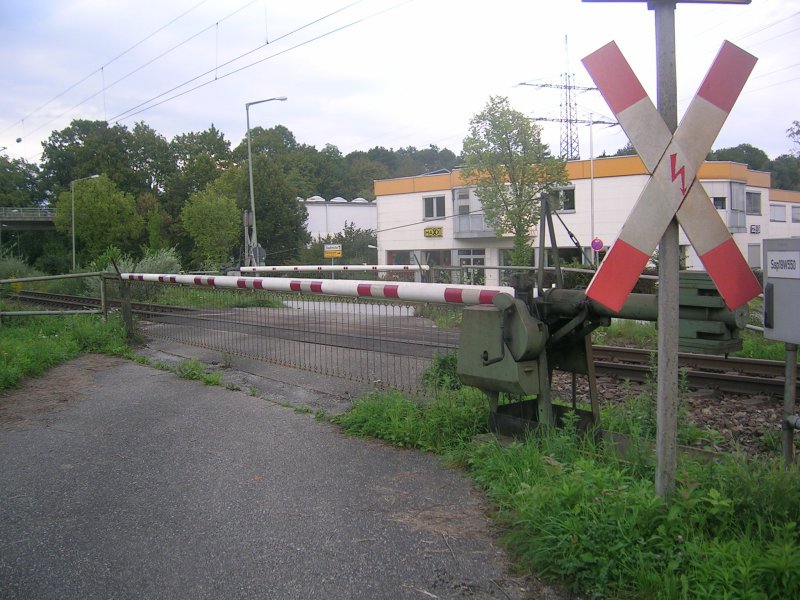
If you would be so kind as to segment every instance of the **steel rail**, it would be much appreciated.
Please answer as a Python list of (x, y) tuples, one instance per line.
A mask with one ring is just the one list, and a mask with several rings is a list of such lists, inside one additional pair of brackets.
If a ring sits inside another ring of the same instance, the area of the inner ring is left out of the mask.
[[(785, 363), (780, 361), (689, 353), (681, 352), (679, 356), (679, 366), (704, 371), (734, 372), (744, 374), (758, 376), (783, 377), (785, 373)], [(633, 348), (595, 345), (593, 348), (595, 360), (610, 362), (623, 362), (644, 365), (648, 365), (657, 355), (656, 350), (641, 349)]]
[[(36, 303), (42, 305), (76, 307), (74, 306), (93, 307), (101, 306), (101, 299), (96, 297), (70, 295), (57, 293), (23, 290), (10, 294), (14, 298), (25, 302)], [(161, 314), (173, 312), (185, 312), (195, 310), (189, 307), (185, 307), (138, 302), (131, 302), (132, 310), (140, 314)], [(121, 301), (116, 299), (107, 299), (107, 305), (112, 308), (121, 306)]]

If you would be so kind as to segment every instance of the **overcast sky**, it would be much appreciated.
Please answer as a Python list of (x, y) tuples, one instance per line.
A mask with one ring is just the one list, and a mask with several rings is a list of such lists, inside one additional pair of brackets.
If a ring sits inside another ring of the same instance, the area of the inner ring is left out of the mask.
[[(235, 147), (246, 133), (245, 103), (285, 95), (287, 102), (272, 102), (250, 107), (251, 127), (284, 124), (300, 142), (318, 147), (333, 143), (344, 153), (373, 147), (438, 146), (460, 152), (470, 117), (482, 109), (491, 94), (508, 96), (513, 107), (533, 117), (560, 117), (561, 90), (517, 85), (521, 82), (560, 85), (563, 73), (573, 73), (576, 86), (593, 85), (579, 59), (614, 39), (655, 102), (654, 15), (645, 2), (589, 3), (571, 0), (0, 0), (0, 146), (9, 157), (39, 161), (42, 141), (75, 119), (99, 119), (128, 126), (142, 120), (167, 138), (215, 125)], [(750, 143), (773, 157), (794, 150), (785, 130), (800, 117), (800, 0), (753, 0), (751, 5), (677, 4), (676, 25), (679, 119), (725, 38), (760, 58), (714, 147), (718, 148)], [(611, 119), (610, 111), (597, 91), (577, 94), (578, 118)], [(594, 153), (614, 152), (627, 142), (619, 127), (593, 126)], [(544, 139), (558, 155), (560, 124), (544, 121)], [(589, 126), (579, 127), (581, 158), (589, 157)]]

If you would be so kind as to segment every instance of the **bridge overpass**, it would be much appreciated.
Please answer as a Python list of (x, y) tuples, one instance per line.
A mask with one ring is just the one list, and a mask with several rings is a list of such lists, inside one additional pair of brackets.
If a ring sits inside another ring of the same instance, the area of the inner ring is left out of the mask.
[(42, 230), (54, 228), (54, 222), (55, 210), (42, 208), (30, 207), (0, 207), (0, 229), (7, 230)]

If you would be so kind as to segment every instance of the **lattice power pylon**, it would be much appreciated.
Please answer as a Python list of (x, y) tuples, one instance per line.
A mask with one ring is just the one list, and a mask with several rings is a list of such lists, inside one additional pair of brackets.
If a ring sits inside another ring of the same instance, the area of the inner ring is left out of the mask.
[[(540, 117), (532, 118), (533, 121), (548, 121), (561, 123), (560, 149), (559, 156), (567, 160), (576, 160), (580, 158), (578, 129), (577, 124), (591, 124), (588, 120), (577, 119), (577, 109), (575, 91), (595, 91), (597, 87), (578, 86), (574, 84), (574, 74), (564, 72), (561, 77), (562, 84), (522, 82), (518, 85), (542, 88), (560, 89), (562, 93), (562, 99), (560, 107), (561, 118), (548, 118)], [(595, 120), (591, 123), (601, 123)], [(615, 123), (603, 122), (611, 125)]]
[(560, 140), (560, 155), (567, 160), (575, 160), (580, 158), (578, 131), (575, 121), (577, 111), (574, 90), (574, 74), (566, 72), (562, 74), (562, 93), (561, 116), (564, 121), (562, 124)]

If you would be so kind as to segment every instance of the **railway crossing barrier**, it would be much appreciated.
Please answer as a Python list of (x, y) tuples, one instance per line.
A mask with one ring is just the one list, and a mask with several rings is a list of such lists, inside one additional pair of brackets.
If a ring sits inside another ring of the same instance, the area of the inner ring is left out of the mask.
[[(586, 375), (590, 383), (591, 412), (576, 410), (586, 426), (600, 421), (589, 333), (616, 318), (655, 321), (658, 317), (658, 297), (648, 294), (631, 294), (619, 312), (585, 297), (583, 290), (552, 288), (540, 291), (534, 287), (534, 278), (527, 274), (517, 274), (514, 278), (515, 286), (490, 287), (461, 285), (339, 280), (164, 274), (121, 273), (123, 283), (160, 284), (246, 291), (266, 291), (309, 298), (316, 296), (348, 297), (372, 307), (384, 302), (463, 306), (460, 336), (451, 338), (451, 348), (458, 350), (458, 375), (464, 383), (480, 388), (490, 397), (491, 423), (495, 429), (511, 431), (559, 424), (563, 412), (577, 408), (556, 406), (551, 398), (550, 381), (554, 370)], [(747, 307), (743, 306), (732, 311), (726, 307), (708, 278), (695, 274), (687, 279), (680, 315), (688, 346), (697, 351), (726, 353), (741, 347), (739, 332), (747, 323)], [(391, 353), (390, 345), (399, 343), (400, 334), (396, 331), (377, 334), (375, 343), (361, 342), (351, 350), (371, 354)], [(318, 346), (335, 346), (352, 324), (346, 324), (342, 330), (319, 329), (319, 339), (311, 338), (306, 342)], [(248, 332), (247, 315), (241, 314), (217, 339)], [(200, 316), (186, 318), (225, 318), (220, 311), (205, 310)], [(388, 316), (386, 320), (401, 328), (396, 316)], [(356, 354), (345, 354), (343, 361), (356, 361)], [(283, 296), (283, 306), (293, 306), (288, 296)], [(277, 326), (269, 324), (270, 331), (274, 334)]]

